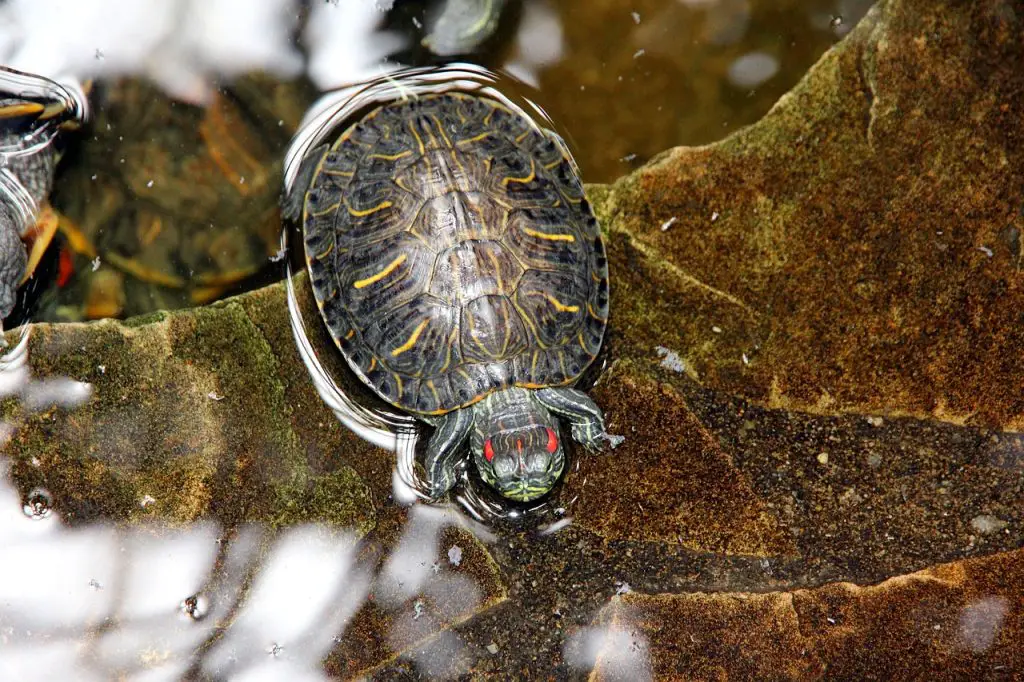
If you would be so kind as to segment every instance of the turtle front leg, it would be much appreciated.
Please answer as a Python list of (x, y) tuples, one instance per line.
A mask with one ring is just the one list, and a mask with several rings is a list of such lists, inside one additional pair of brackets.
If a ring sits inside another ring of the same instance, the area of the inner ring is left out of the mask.
[(579, 390), (568, 388), (546, 388), (535, 391), (535, 398), (547, 409), (570, 423), (572, 435), (575, 440), (589, 449), (598, 449), (603, 441), (607, 441), (613, 449), (623, 441), (625, 437), (606, 434), (603, 413), (591, 398)]
[(469, 435), (473, 424), (473, 414), (471, 409), (458, 409), (444, 415), (432, 422), (436, 428), (428, 443), (425, 459), (427, 478), (432, 497), (439, 497), (454, 486), (456, 478), (456, 465), (459, 459), (459, 448)]

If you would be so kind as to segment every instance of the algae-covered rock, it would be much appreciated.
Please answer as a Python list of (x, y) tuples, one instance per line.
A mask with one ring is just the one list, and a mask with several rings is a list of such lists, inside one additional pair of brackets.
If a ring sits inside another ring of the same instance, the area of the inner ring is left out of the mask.
[(671, 305), (650, 305), (652, 296), (636, 296), (620, 255), (616, 312), (628, 310), (636, 317), (621, 326), (632, 342), (647, 338), (678, 351), (703, 385), (743, 395), (768, 406), (827, 414), (856, 411), (933, 418), (951, 422), (1017, 429), (1024, 427), (1022, 287), (1020, 239), (1024, 198), (1021, 70), (1020, 8), (1009, 2), (957, 4), (909, 1), (879, 4), (838, 49), (831, 51), (762, 121), (713, 146), (672, 150), (614, 186), (601, 212), (629, 261), (664, 272), (656, 281)]
[[(942, 679), (1020, 674), (1022, 650), (1018, 613), (1024, 530), (1024, 290), (1020, 244), (1024, 210), (1024, 14), (1015, 3), (891, 0), (881, 3), (761, 121), (714, 145), (672, 150), (611, 186), (587, 188), (607, 235), (613, 294), (606, 364), (591, 392), (625, 443), (597, 456), (579, 452), (555, 502), (565, 512), (557, 533), (503, 528), (498, 541), (485, 545), (461, 530), (444, 537), (464, 563), (437, 584), (478, 587), (470, 604), (441, 613), (446, 596), (389, 604), (386, 589), (361, 611), (326, 663), (331, 673), (348, 676), (371, 670), (397, 678), (429, 658), (434, 674), (566, 677), (597, 665), (596, 678), (616, 676), (609, 648), (586, 637), (617, 627), (659, 678), (747, 677), (767, 668), (785, 679), (896, 677)], [(37, 486), (48, 489), (66, 520), (217, 517), (227, 523), (256, 520), (282, 526), (313, 518), (366, 531), (366, 554), (373, 555), (399, 538), (407, 516), (390, 499), (393, 456), (347, 434), (317, 396), (294, 349), (281, 284), (211, 306), (121, 323), (36, 326), (30, 341), (31, 370), (39, 377), (61, 375), (92, 384), (93, 396), (81, 409), (31, 412), (10, 400), (4, 412), (16, 427), (5, 452), (23, 496)], [(334, 372), (345, 369), (322, 330), (312, 327), (317, 356)], [(299, 277), (299, 306), (316, 320), (316, 308)]]
[[(362, 443), (337, 428), (331, 415), (319, 402), (289, 394), (289, 380), (302, 370), (287, 337), (267, 338), (257, 324), (265, 319), (248, 311), (256, 308), (276, 317), (274, 323), (288, 329), (282, 289), (274, 288), (237, 300), (185, 312), (159, 313), (126, 321), (33, 326), (28, 344), (31, 371), (37, 377), (60, 376), (91, 384), (91, 399), (75, 409), (25, 412), (15, 403), (8, 403), (7, 416), (18, 425), (7, 451), (14, 464), (13, 477), (24, 486), (42, 485), (52, 492), (59, 511), (72, 523), (98, 517), (114, 520), (168, 519), (181, 522), (211, 515), (228, 524), (259, 520), (283, 520), (302, 510), (304, 520), (323, 520), (367, 530), (375, 524), (369, 489), (352, 468), (340, 461), (326, 468), (310, 461), (326, 441), (332, 449), (355, 456)], [(315, 441), (302, 441), (292, 428), (293, 420), (320, 420), (324, 434)], [(317, 500), (329, 492), (330, 503)]]

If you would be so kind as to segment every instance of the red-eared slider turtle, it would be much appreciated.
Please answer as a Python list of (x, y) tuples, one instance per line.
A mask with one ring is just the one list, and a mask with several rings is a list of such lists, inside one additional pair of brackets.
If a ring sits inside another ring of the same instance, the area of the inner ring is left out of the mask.
[(281, 166), (286, 145), (313, 95), (310, 86), (301, 82), (280, 82), (264, 76), (246, 76), (221, 89), (205, 108), (175, 101), (142, 80), (128, 79), (98, 87), (93, 99), (93, 123), (59, 177), (52, 199), (71, 247), (91, 261), (118, 282), (124, 280), (125, 291), (113, 291), (107, 297), (93, 295), (98, 285), (90, 267), (81, 268), (86, 290), (73, 292), (87, 300), (86, 317), (142, 313), (157, 307), (172, 307), (205, 302), (223, 293), (229, 286), (258, 271), (279, 250), (280, 218), (278, 206)]
[(55, 139), (62, 129), (77, 126), (86, 116), (84, 94), (72, 91), (43, 77), (0, 67), (0, 319), (6, 318), (15, 305), (15, 291), (32, 273), (56, 228), (57, 220), (47, 203), (59, 154)]
[(322, 147), (307, 156), (297, 187), (305, 187), (302, 223), (305, 251), (313, 291), (330, 334), (356, 374), (383, 399), (435, 427), (427, 446), (425, 469), (434, 496), (453, 486), (461, 445), (469, 439), (474, 460), (484, 480), (508, 498), (527, 502), (550, 491), (564, 468), (558, 418), (568, 421), (574, 439), (591, 449), (607, 438), (602, 412), (587, 395), (571, 387), (599, 353), (610, 306), (607, 263), (600, 229), (587, 201), (575, 165), (560, 138), (493, 99), (448, 92), (382, 105), (348, 128), (330, 147)]

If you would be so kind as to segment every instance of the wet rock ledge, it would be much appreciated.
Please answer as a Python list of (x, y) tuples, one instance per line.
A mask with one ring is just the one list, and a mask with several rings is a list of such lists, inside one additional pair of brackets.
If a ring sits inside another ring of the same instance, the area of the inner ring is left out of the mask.
[[(467, 664), (476, 675), (523, 670), (548, 678), (573, 674), (562, 650), (568, 636), (591, 624), (626, 631), (638, 664), (666, 679), (777, 679), (1008, 679), (1024, 672), (1024, 376), (1024, 40), (1024, 10), (1018, 2), (883, 1), (761, 121), (715, 145), (670, 150), (616, 184), (588, 188), (608, 236), (614, 292), (608, 366), (593, 393), (626, 443), (610, 455), (583, 458), (561, 490), (574, 524), (548, 538), (516, 533), (515, 550), (462, 537), (467, 571), (484, 590), (474, 619), (463, 613), (447, 621), (471, 651)], [(203, 308), (89, 325), (37, 325), (29, 341), (32, 372), (37, 377), (61, 375), (93, 384), (93, 397), (82, 409), (29, 411), (18, 399), (4, 402), (5, 419), (16, 425), (4, 452), (20, 490), (47, 487), (67, 522), (218, 519), (228, 526), (252, 520), (279, 526), (312, 519), (357, 529), (375, 543), (393, 540), (406, 514), (390, 502), (391, 457), (346, 433), (317, 398), (293, 347), (281, 284)], [(398, 674), (410, 664), (366, 632), (388, 629), (365, 612), (342, 641), (328, 668), (343, 676), (373, 669)], [(623, 671), (622, 639), (608, 638), (592, 676), (610, 680)], [(314, 331), (321, 358), (341, 369), (326, 337)], [(300, 277), (301, 304), (314, 314)]]

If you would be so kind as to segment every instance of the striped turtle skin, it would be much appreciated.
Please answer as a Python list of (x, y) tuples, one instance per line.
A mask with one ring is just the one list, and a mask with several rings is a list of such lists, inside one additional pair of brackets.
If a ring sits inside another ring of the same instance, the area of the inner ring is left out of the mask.
[(598, 354), (610, 306), (607, 261), (598, 223), (588, 204), (574, 164), (561, 139), (494, 100), (464, 94), (448, 93), (382, 105), (348, 128), (329, 148), (321, 148), (310, 162), (312, 176), (303, 204), (304, 245), (313, 291), (330, 334), (356, 374), (383, 399), (437, 427), (427, 449), (427, 475), (432, 488), (438, 495), (454, 484), (455, 451), (468, 439), (484, 480), (512, 499), (531, 500), (551, 490), (564, 465), (558, 419), (568, 420), (578, 441), (593, 447), (605, 436), (602, 413), (584, 393), (569, 388)]

